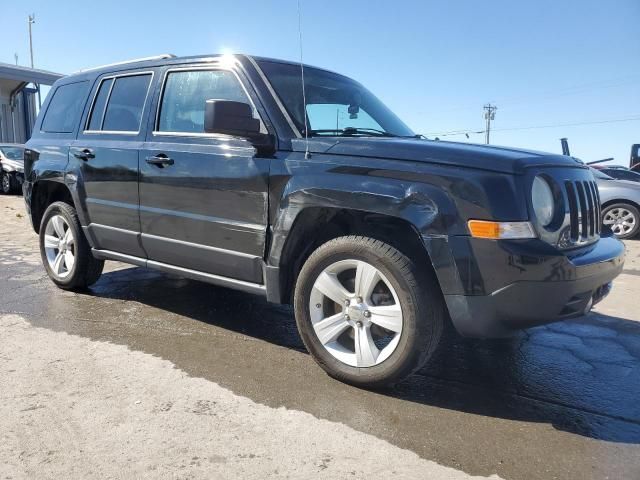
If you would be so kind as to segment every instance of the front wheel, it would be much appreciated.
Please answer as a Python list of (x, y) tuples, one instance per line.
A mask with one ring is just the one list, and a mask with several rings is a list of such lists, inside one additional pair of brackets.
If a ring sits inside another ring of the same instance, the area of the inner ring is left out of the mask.
[(104, 262), (93, 257), (90, 247), (82, 231), (75, 209), (66, 203), (62, 202), (55, 202), (48, 207), (43, 216), (39, 232), (40, 248), (42, 260), (49, 276), (55, 284), (64, 289), (72, 290), (85, 288), (96, 282), (102, 273)]
[(1, 172), (0, 187), (3, 194), (10, 194), (15, 188), (15, 182), (12, 175), (8, 172)]
[(620, 239), (629, 239), (635, 237), (638, 233), (640, 229), (640, 214), (637, 208), (632, 205), (624, 203), (619, 203), (606, 207), (602, 213), (603, 224), (610, 227), (616, 237)]
[(423, 366), (432, 355), (441, 337), (445, 314), (441, 293), (433, 274), (424, 266), (418, 266), (394, 247), (375, 239), (357, 236), (348, 236), (331, 240), (317, 249), (304, 264), (296, 283), (295, 300), (296, 321), (304, 343), (318, 364), (332, 377), (357, 386), (373, 388), (391, 385), (401, 380)]

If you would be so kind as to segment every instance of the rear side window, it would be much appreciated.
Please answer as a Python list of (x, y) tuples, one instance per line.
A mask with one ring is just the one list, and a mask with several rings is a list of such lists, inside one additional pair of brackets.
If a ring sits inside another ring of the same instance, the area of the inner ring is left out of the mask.
[(148, 74), (141, 74), (105, 79), (101, 84), (95, 99), (88, 126), (88, 130), (95, 131), (127, 132), (135, 133), (139, 132), (142, 115), (152, 75)]
[(44, 117), (41, 128), (42, 132), (55, 133), (72, 133), (77, 125), (86, 96), (89, 83), (86, 81), (63, 85), (56, 89), (50, 102)]
[(110, 90), (114, 80), (110, 78), (102, 82), (95, 100), (88, 127), (88, 130), (101, 130), (105, 108)]
[(161, 132), (173, 132), (204, 133), (204, 115), (206, 100), (211, 99), (229, 100), (250, 103), (248, 98), (239, 81), (231, 71), (197, 70), (195, 71), (182, 71), (170, 72), (167, 76), (161, 103), (157, 130)]

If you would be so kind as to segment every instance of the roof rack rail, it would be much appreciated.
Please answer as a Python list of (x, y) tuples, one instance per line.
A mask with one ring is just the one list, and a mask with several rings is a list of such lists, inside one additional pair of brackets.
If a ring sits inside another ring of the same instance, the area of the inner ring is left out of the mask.
[(164, 59), (172, 58), (176, 58), (176, 55), (169, 53), (153, 56), (133, 59), (94, 67), (78, 70), (74, 74), (97, 70), (108, 67), (123, 65), (145, 61), (159, 60)]

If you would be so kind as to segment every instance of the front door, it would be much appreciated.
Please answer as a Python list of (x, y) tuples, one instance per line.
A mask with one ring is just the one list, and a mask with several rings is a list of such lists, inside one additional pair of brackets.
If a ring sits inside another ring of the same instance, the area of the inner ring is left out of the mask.
[(82, 130), (70, 150), (70, 161), (77, 165), (72, 169), (80, 172), (79, 191), (86, 209), (88, 233), (97, 249), (107, 250), (143, 258), (145, 254), (140, 243), (140, 227), (138, 201), (139, 150), (143, 145), (144, 133), (142, 128), (149, 106), (145, 106), (154, 72), (146, 71), (120, 74), (101, 78), (94, 89), (93, 99)]
[(236, 100), (251, 103), (238, 77), (232, 70), (204, 69), (192, 68), (170, 69), (165, 74), (156, 104), (157, 114), (140, 154), (140, 213), (142, 245), (151, 261), (255, 283), (263, 283), (262, 269), (267, 223), (269, 158), (258, 158), (251, 144), (246, 140), (223, 135), (204, 134), (204, 112), (206, 99)]

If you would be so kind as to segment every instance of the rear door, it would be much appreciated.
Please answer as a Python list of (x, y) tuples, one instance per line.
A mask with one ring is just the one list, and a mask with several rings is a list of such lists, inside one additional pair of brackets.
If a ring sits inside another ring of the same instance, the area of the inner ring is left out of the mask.
[(88, 219), (87, 233), (93, 238), (96, 248), (144, 258), (145, 254), (140, 244), (139, 198), (138, 193), (139, 152), (144, 140), (143, 128), (149, 111), (148, 99), (153, 83), (155, 70), (143, 70), (101, 76), (93, 87), (91, 107), (83, 119), (83, 128), (70, 150), (70, 162), (75, 162), (76, 170), (80, 172), (79, 193), (85, 206)]
[[(253, 146), (246, 139), (204, 133), (204, 109), (206, 99), (222, 99), (253, 103), (237, 72), (225, 68), (194, 66), (165, 69), (159, 89), (147, 140), (141, 152), (140, 169), (140, 210), (142, 241), (149, 260), (198, 271), (255, 283), (263, 283), (262, 269), (267, 223), (267, 190), (270, 159), (257, 157)], [(259, 117), (254, 106), (254, 116)]]

